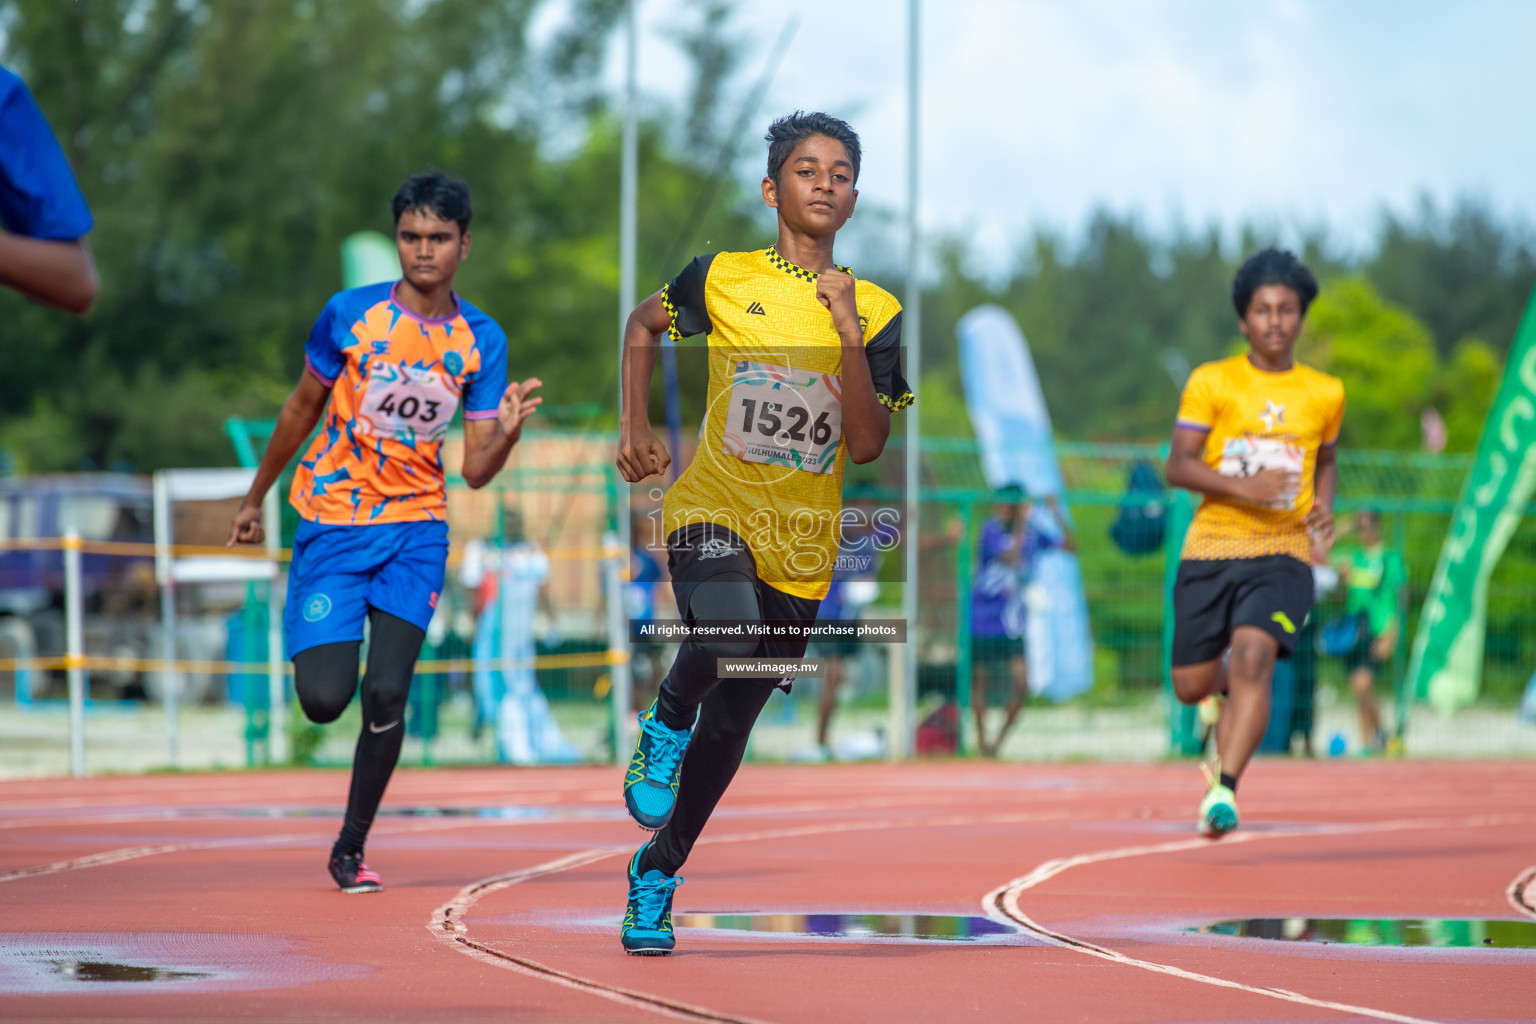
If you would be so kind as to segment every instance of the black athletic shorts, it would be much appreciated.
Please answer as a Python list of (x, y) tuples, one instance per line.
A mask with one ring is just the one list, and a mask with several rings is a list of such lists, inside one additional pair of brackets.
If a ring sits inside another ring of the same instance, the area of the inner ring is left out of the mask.
[(979, 636), (973, 634), (971, 638), (971, 662), (973, 666), (982, 666), (1007, 663), (1016, 657), (1024, 657), (1025, 649), (1023, 640), (1019, 638), (988, 636)]
[(1229, 644), (1237, 626), (1250, 626), (1264, 630), (1278, 641), (1280, 658), (1289, 658), (1296, 647), (1297, 635), (1310, 613), (1314, 595), (1312, 568), (1288, 555), (1275, 555), (1247, 559), (1181, 560), (1173, 591), (1175, 623), (1171, 662), (1173, 666), (1200, 664), (1220, 657)]
[[(711, 618), (707, 610), (693, 606), (691, 598), (698, 585), (723, 574), (739, 574), (752, 581), (762, 622), (794, 622), (807, 629), (816, 621), (820, 599), (803, 598), (785, 593), (762, 581), (758, 576), (753, 555), (743, 540), (728, 528), (712, 523), (689, 523), (668, 536), (668, 565), (673, 589), (680, 615), (687, 622)], [(771, 658), (798, 659), (804, 657), (808, 641), (803, 633), (800, 638), (766, 639), (759, 644), (755, 656)]]

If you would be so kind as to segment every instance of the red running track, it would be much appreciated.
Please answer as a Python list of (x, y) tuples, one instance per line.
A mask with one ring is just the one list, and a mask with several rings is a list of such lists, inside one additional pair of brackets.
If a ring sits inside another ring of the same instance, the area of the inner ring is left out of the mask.
[[(683, 929), (672, 958), (625, 958), (617, 945), (625, 858), (644, 836), (622, 816), (617, 769), (401, 771), (394, 782), (367, 856), (388, 887), (382, 895), (342, 896), (323, 871), (347, 777), (336, 771), (7, 782), (0, 804), (0, 1016), (8, 1020), (93, 1020), (774, 1021), (1507, 1021), (1536, 1019), (1536, 949), (1367, 949), (1196, 934), (1186, 929), (1216, 920), (1265, 917), (1536, 919), (1520, 882), (1536, 864), (1536, 764), (1388, 762), (1259, 762), (1243, 783), (1244, 829), (1218, 844), (1195, 839), (1191, 823), (1202, 785), (1195, 766), (938, 764), (745, 768), (686, 869), (678, 913), (866, 913), (987, 915), (1018, 934), (966, 944)], [(97, 980), (117, 969), (147, 980)], [(460, 815), (401, 813), (448, 808)]]

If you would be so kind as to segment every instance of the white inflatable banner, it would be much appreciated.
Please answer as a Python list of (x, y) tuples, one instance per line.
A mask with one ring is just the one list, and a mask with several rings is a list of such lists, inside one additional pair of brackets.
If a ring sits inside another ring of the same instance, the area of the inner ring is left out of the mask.
[[(1055, 453), (1049, 413), (1025, 338), (1012, 317), (1000, 307), (989, 305), (970, 311), (957, 325), (963, 385), (984, 473), (990, 487), (1020, 484), (1036, 501), (1033, 523), (1048, 535), (1060, 532), (1039, 499), (1063, 493), (1063, 481)], [(1031, 691), (1058, 701), (1066, 700), (1091, 688), (1093, 680), (1093, 647), (1081, 568), (1076, 555), (1058, 548), (1041, 553), (1034, 562), (1032, 579), (1023, 582), (1024, 633)], [(1061, 513), (1071, 519), (1064, 500)]]

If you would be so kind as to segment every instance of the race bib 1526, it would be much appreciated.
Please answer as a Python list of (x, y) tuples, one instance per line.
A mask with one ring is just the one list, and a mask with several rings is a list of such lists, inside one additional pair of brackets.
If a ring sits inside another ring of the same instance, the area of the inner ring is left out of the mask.
[(790, 467), (815, 474), (831, 473), (841, 438), (841, 381), (838, 375), (802, 370), (749, 360), (737, 360), (735, 364), (724, 434), (723, 452), (749, 462)]
[(439, 371), (419, 369), (375, 361), (369, 365), (367, 386), (357, 418), (357, 432), (380, 438), (414, 442), (437, 442), (446, 433), (456, 411), (459, 397), (452, 380)]

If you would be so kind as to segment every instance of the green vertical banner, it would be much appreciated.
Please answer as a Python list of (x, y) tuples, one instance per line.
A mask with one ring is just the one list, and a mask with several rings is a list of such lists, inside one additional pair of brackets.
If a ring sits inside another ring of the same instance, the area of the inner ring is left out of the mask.
[(1536, 487), (1536, 293), (1532, 293), (1509, 354), (1502, 383), (1483, 428), (1475, 463), (1462, 489), (1419, 622), (1408, 672), (1410, 692), (1442, 714), (1470, 705), (1479, 693), (1483, 663), (1489, 580)]

